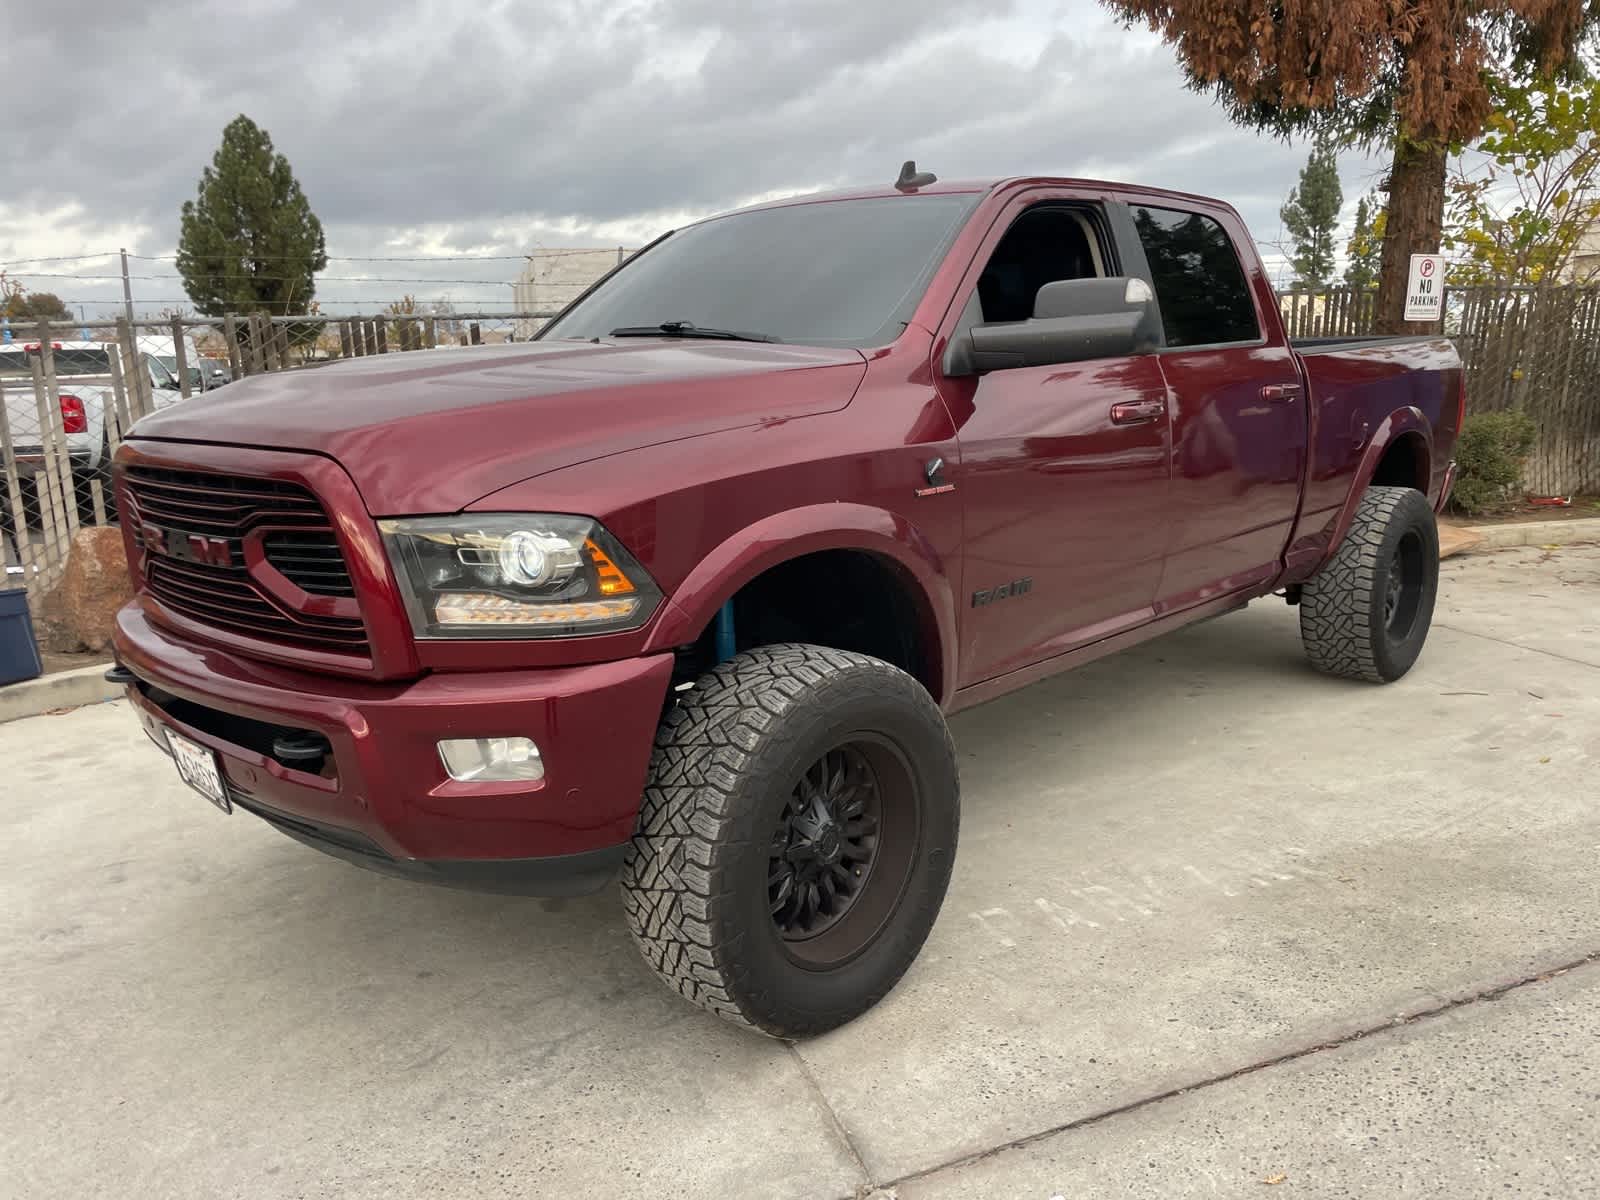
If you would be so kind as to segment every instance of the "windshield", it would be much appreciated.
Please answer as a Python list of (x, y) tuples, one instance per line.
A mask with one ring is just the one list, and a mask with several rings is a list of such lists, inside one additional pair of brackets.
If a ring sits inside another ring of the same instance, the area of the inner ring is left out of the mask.
[(684, 228), (630, 262), (542, 332), (540, 338), (603, 338), (620, 328), (657, 326), (671, 322), (764, 335), (782, 342), (857, 347), (883, 345), (899, 335), (956, 231), (981, 197), (975, 194), (938, 194), (808, 203), (734, 214)]

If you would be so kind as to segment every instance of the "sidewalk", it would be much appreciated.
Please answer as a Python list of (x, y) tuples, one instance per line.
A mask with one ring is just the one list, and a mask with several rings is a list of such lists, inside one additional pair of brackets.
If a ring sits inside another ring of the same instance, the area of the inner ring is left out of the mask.
[(103, 678), (110, 662), (98, 662), (66, 669), (51, 670), (49, 660), (70, 656), (47, 656), (47, 672), (37, 678), (0, 686), (0, 723), (119, 698), (123, 695), (123, 685), (109, 683)]

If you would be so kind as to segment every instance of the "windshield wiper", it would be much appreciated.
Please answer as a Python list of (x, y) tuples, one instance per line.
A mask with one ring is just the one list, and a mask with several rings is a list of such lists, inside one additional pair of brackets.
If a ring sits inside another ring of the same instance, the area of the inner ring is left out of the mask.
[(780, 342), (778, 338), (765, 334), (699, 326), (689, 321), (666, 321), (657, 325), (620, 327), (610, 331), (610, 337), (658, 337), (662, 336), (737, 341), (772, 343)]

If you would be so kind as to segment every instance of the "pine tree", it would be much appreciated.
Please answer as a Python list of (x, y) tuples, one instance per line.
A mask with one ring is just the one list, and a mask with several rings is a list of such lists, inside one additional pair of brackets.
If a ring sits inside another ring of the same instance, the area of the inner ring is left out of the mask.
[(1337, 168), (1337, 154), (1332, 142), (1319, 138), (1299, 176), (1299, 181), (1280, 210), (1280, 216), (1294, 241), (1294, 251), (1290, 259), (1296, 287), (1319, 290), (1327, 286), (1335, 268), (1335, 234), (1343, 199)]
[(1448, 149), (1481, 135), (1493, 106), (1487, 82), (1496, 75), (1583, 73), (1582, 44), (1600, 16), (1597, 0), (1343, 0), (1337, 7), (1329, 3), (1285, 5), (1264, 0), (1101, 0), (1104, 5), (1130, 23), (1146, 24), (1172, 45), (1194, 88), (1218, 95), (1236, 121), (1279, 134), (1326, 129), (1345, 141), (1392, 150), (1377, 301), (1377, 332), (1405, 332), (1404, 295), (1411, 253), (1436, 253), (1441, 243)]
[(1345, 284), (1362, 291), (1372, 288), (1377, 281), (1382, 251), (1383, 227), (1385, 223), (1385, 212), (1375, 198), (1364, 196), (1359, 200), (1352, 234), (1346, 245), (1347, 264), (1344, 276)]
[(269, 135), (242, 114), (224, 128), (221, 145), (199, 181), (197, 199), (183, 203), (177, 265), (188, 295), (200, 313), (215, 316), (231, 312), (265, 312), (279, 316), (308, 312), (315, 293), (314, 273), (327, 267), (324, 233), (284, 155), (275, 153)]

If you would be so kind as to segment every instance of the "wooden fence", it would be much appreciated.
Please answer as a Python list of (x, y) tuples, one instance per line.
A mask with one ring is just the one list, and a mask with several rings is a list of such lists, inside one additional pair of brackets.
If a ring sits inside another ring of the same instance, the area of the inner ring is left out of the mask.
[(1356, 336), (1370, 333), (1375, 319), (1375, 290), (1344, 287), (1315, 291), (1293, 290), (1280, 293), (1280, 306), (1289, 336), (1293, 338)]
[[(1469, 414), (1515, 408), (1528, 412), (1539, 426), (1538, 440), (1524, 471), (1524, 490), (1537, 496), (1600, 493), (1600, 286), (1567, 286), (1446, 288), (1443, 332), (1455, 342), (1466, 370)], [(1333, 287), (1317, 292), (1290, 289), (1279, 296), (1290, 337), (1360, 336), (1372, 332), (1375, 292)]]
[(1447, 328), (1460, 350), (1467, 373), (1469, 413), (1516, 408), (1527, 412), (1538, 425), (1538, 439), (1524, 471), (1524, 490), (1537, 495), (1565, 495), (1600, 492), (1600, 287), (1486, 288), (1447, 291)]

